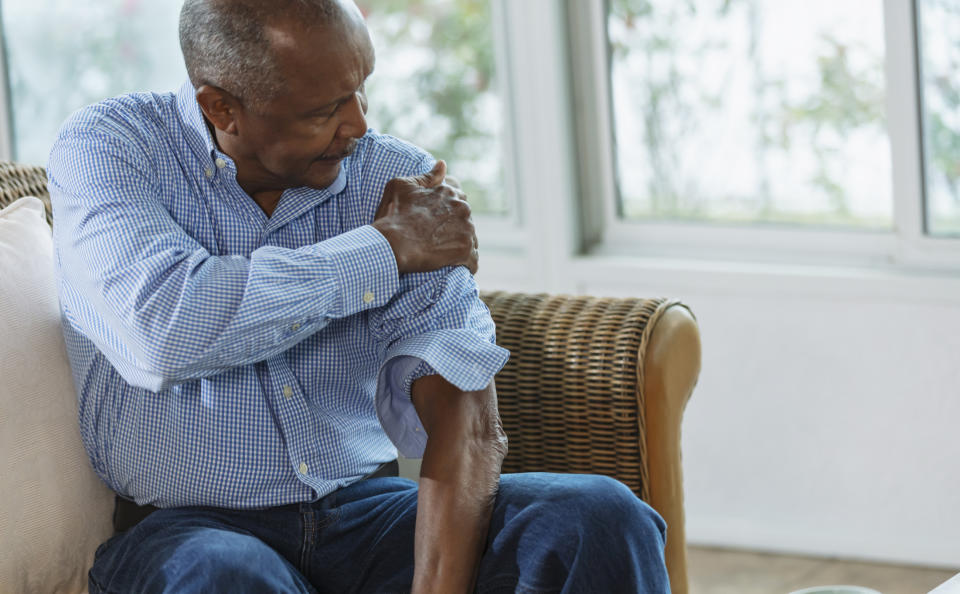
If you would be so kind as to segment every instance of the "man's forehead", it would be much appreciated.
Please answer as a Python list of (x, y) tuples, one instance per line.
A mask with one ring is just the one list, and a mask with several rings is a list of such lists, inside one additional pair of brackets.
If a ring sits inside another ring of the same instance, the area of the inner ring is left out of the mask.
[(244, 7), (255, 10), (261, 10), (266, 14), (276, 14), (284, 11), (284, 6), (290, 9), (312, 10), (323, 13), (330, 17), (338, 14), (347, 14), (362, 18), (362, 12), (353, 0), (286, 0), (282, 2), (275, 0), (205, 0), (223, 10), (229, 10), (236, 7)]
[(279, 22), (267, 24), (264, 28), (264, 34), (273, 52), (289, 61), (298, 62), (306, 61), (313, 63), (319, 61), (328, 63), (337, 60), (351, 60), (372, 61), (375, 55), (364, 21), (356, 22), (333, 22), (306, 26), (301, 23)]
[(264, 32), (277, 59), (277, 66), (283, 69), (283, 74), (289, 85), (288, 92), (300, 88), (301, 99), (320, 105), (328, 101), (333, 102), (354, 91), (370, 73), (374, 66), (374, 51), (363, 21), (359, 23), (330, 23), (306, 27), (301, 24), (274, 23), (264, 28)]

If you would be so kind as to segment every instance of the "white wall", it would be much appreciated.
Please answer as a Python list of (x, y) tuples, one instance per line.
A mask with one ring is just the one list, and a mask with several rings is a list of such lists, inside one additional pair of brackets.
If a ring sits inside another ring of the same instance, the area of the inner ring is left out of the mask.
[(900, 277), (889, 274), (719, 266), (677, 261), (635, 261), (582, 258), (572, 259), (562, 280), (532, 274), (521, 280), (505, 263), (493, 262), (480, 273), (483, 289), (554, 290), (613, 296), (673, 296), (686, 301), (698, 317), (703, 338), (703, 370), (683, 423), (683, 446), (688, 540), (694, 543), (921, 564), (960, 568), (960, 294), (957, 279)]
[(692, 541), (891, 560), (960, 567), (960, 439), (957, 427), (960, 416), (960, 306), (879, 302), (865, 297), (857, 301), (826, 298), (719, 296), (706, 291), (684, 295), (700, 317), (704, 342), (703, 377), (689, 408), (683, 430), (689, 534)]

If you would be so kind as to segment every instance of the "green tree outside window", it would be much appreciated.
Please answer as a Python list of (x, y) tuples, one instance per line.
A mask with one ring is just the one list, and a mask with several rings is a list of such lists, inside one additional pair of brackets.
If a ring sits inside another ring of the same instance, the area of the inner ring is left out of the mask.
[(376, 69), (368, 84), (369, 122), (377, 129), (415, 143), (448, 162), (450, 173), (459, 179), (475, 212), (502, 213), (506, 211), (500, 144), (503, 116), (497, 87), (490, 0), (358, 0), (372, 34), (377, 52)]
[(611, 53), (622, 216), (628, 219), (686, 219), (722, 222), (755, 222), (891, 228), (893, 208), (889, 141), (886, 130), (883, 11), (881, 0), (815, 1), (787, 4), (765, 0), (611, 0), (608, 24)]

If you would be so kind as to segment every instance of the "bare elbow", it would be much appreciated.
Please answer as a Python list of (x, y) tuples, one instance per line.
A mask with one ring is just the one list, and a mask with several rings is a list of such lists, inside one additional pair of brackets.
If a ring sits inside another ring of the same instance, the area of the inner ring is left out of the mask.
[(475, 433), (478, 437), (480, 446), (497, 457), (501, 463), (508, 453), (508, 437), (503, 427), (497, 406), (496, 393), (492, 384), (487, 389), (474, 393), (480, 401), (480, 413), (476, 417)]

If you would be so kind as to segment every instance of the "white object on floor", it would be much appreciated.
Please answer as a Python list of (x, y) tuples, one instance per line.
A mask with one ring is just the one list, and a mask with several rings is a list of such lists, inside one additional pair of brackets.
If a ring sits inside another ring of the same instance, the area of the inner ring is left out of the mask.
[(816, 586), (812, 588), (806, 588), (789, 593), (791, 594), (882, 594), (871, 588), (865, 588), (862, 586)]
[(928, 594), (960, 594), (960, 573), (934, 589)]

